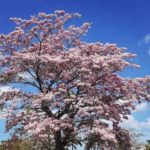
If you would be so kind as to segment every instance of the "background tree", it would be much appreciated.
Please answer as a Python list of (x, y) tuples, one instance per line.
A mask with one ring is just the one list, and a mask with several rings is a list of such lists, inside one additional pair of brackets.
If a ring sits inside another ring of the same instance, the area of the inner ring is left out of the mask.
[(128, 129), (129, 134), (130, 134), (132, 146), (132, 150), (137, 150), (142, 148), (140, 147), (145, 147), (145, 144), (141, 141), (141, 137), (145, 136), (144, 135), (144, 134), (136, 132), (134, 129)]
[[(89, 138), (93, 135), (98, 137), (103, 143), (97, 145), (102, 149), (104, 146), (110, 149), (115, 143), (119, 142), (117, 136), (121, 129), (118, 125), (123, 118), (128, 119), (127, 117), (136, 103), (150, 99), (149, 94), (149, 77), (130, 79), (124, 78), (118, 75), (119, 72), (128, 67), (136, 67), (138, 66), (126, 60), (137, 56), (133, 54), (125, 52), (125, 48), (120, 48), (115, 44), (89, 43), (83, 42), (81, 37), (87, 32), (90, 27), (90, 23), (85, 23), (79, 27), (73, 25), (69, 26), (68, 22), (73, 18), (80, 17), (80, 14), (74, 13), (75, 14), (66, 13), (63, 11), (56, 11), (51, 14), (39, 13), (38, 16), (32, 16), (28, 21), (20, 18), (12, 18), (11, 20), (15, 22), (17, 26), (14, 31), (6, 35), (0, 34), (0, 49), (2, 56), (0, 62), (1, 69), (0, 76), (0, 82), (2, 87), (9, 85), (13, 88), (1, 93), (0, 97), (1, 101), (1, 108), (4, 112), (7, 120), (6, 125), (6, 132), (12, 131), (15, 137), (31, 138), (35, 140), (48, 143), (54, 145), (54, 150), (63, 150), (72, 146), (75, 148), (78, 144), (87, 143)], [(120, 136), (120, 141), (123, 136)]]
[(19, 139), (15, 140), (16, 141), (12, 140), (14, 141), (10, 140), (2, 141), (0, 145), (0, 150), (33, 150), (32, 142), (30, 141), (23, 140)]
[(150, 150), (150, 140), (147, 140), (146, 146), (146, 150)]

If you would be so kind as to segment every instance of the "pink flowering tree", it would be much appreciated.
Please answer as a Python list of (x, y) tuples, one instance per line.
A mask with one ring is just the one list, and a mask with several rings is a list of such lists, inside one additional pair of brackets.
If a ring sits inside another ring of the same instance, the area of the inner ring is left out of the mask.
[[(149, 85), (150, 77), (130, 79), (124, 78), (118, 75), (119, 72), (128, 67), (139, 67), (129, 61), (129, 60), (137, 55), (125, 52), (125, 48), (120, 48), (115, 44), (89, 43), (84, 42), (80, 39), (87, 32), (90, 27), (90, 23), (85, 23), (79, 27), (67, 24), (71, 19), (80, 17), (80, 14), (74, 13), (75, 14), (66, 13), (63, 11), (56, 11), (51, 14), (40, 13), (36, 16), (31, 16), (30, 20), (24, 20), (20, 18), (12, 18), (11, 20), (16, 23), (17, 27), (13, 31), (6, 35), (0, 34), (0, 50), (1, 54), (0, 61), (0, 85), (2, 90), (8, 86), (7, 91), (3, 90), (0, 94), (0, 104), (2, 112), (1, 115), (6, 118), (6, 131), (11, 133), (13, 138), (21, 137), (26, 138), (30, 138), (48, 143), (53, 145), (55, 150), (62, 150), (67, 149), (72, 146), (74, 148), (80, 144), (86, 145), (91, 137), (96, 137), (95, 142), (101, 149), (106, 146), (109, 150), (116, 144), (121, 141), (129, 141), (127, 136), (119, 136), (122, 130), (118, 124), (124, 119), (127, 119), (131, 111), (138, 102), (147, 101), (150, 99), (149, 94)], [(48, 150), (52, 149), (51, 145)]]

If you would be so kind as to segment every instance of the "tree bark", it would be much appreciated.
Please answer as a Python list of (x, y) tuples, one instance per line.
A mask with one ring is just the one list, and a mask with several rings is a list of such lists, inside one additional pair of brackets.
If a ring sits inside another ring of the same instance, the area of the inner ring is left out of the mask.
[(61, 132), (59, 130), (55, 135), (55, 150), (65, 150), (65, 146), (64, 146), (62, 141)]

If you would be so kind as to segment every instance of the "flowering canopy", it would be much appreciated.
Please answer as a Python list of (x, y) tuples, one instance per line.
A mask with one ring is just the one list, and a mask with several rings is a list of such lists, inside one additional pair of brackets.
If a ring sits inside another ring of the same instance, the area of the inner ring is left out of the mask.
[[(85, 23), (78, 28), (74, 25), (68, 26), (68, 21), (73, 18), (80, 17), (80, 14), (74, 13), (75, 14), (66, 13), (63, 11), (56, 11), (52, 14), (39, 13), (38, 16), (33, 16), (28, 20), (24, 20), (20, 18), (12, 18), (11, 20), (15, 22), (17, 26), (14, 31), (6, 35), (0, 34), (0, 50), (1, 54), (0, 61), (0, 82), (1, 88), (8, 85), (20, 87), (10, 89), (0, 94), (1, 109), (5, 112), (5, 116), (7, 120), (6, 125), (6, 131), (13, 129), (15, 136), (19, 135), (20, 131), (25, 131), (27, 137), (31, 137), (36, 139), (54, 143), (56, 150), (64, 149), (72, 145), (76, 145), (82, 143), (86, 143), (88, 139), (91, 135), (96, 135), (99, 141), (106, 141), (101, 144), (109, 147), (113, 144), (118, 142), (116, 136), (120, 130), (119, 123), (130, 114), (131, 108), (134, 108), (134, 103), (150, 99), (149, 94), (149, 77), (142, 78), (128, 79), (119, 76), (118, 73), (127, 67), (139, 67), (126, 60), (137, 55), (125, 52), (125, 48), (120, 48), (115, 44), (89, 43), (84, 42), (80, 39), (87, 32), (90, 27), (90, 23)], [(28, 89), (32, 86), (38, 90), (30, 91), (30, 92), (21, 87), (21, 85), (29, 85)]]

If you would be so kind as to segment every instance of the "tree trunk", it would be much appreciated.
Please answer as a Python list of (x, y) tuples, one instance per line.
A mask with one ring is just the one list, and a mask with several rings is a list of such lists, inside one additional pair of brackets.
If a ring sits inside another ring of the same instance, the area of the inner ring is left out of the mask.
[(65, 150), (65, 147), (62, 142), (61, 132), (59, 130), (55, 135), (55, 150)]

